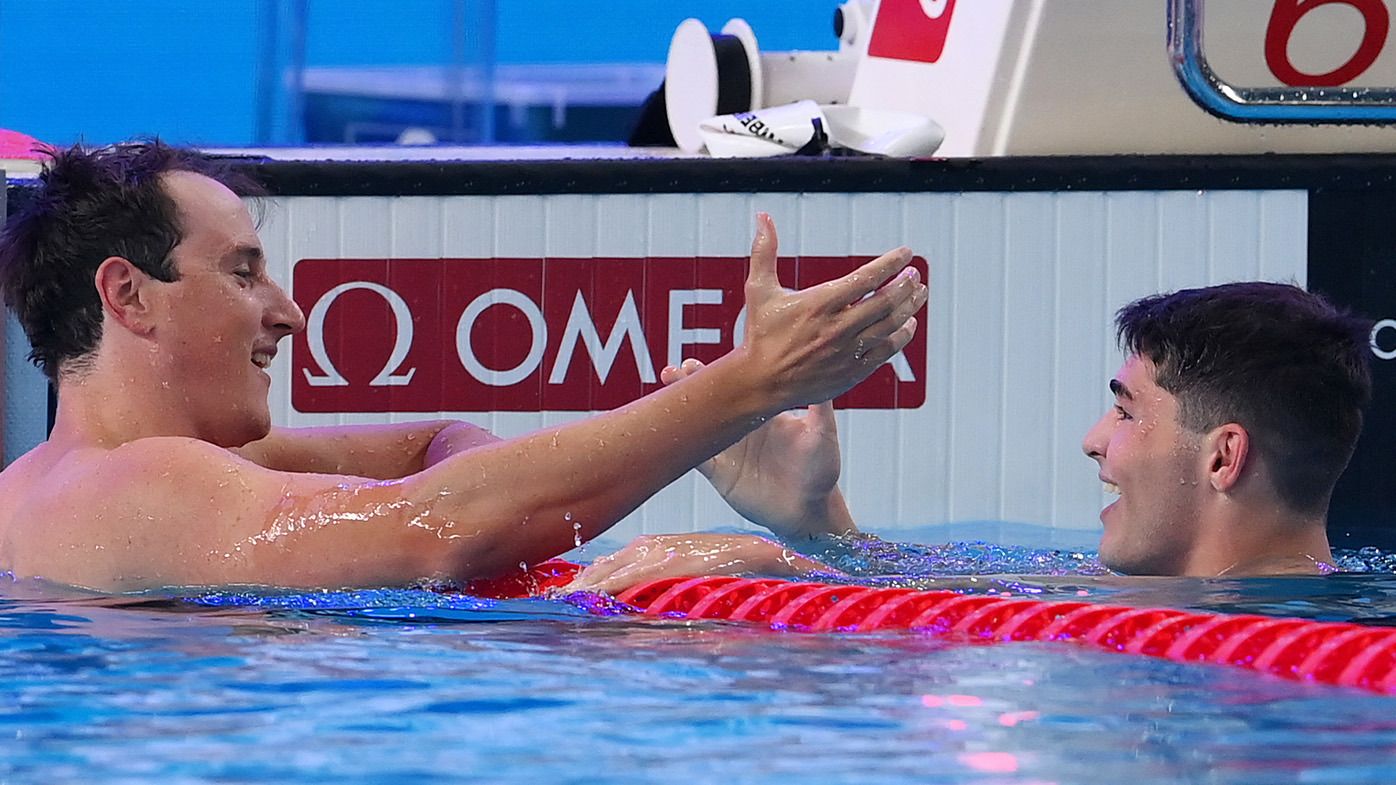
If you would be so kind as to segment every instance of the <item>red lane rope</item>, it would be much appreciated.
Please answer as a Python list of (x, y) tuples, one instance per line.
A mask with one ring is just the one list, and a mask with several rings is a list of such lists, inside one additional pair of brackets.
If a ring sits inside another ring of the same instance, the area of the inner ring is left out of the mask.
[[(1076, 601), (1062, 602), (898, 588), (877, 588), (724, 576), (720, 577), (668, 578), (637, 585), (621, 593), (616, 599), (652, 616), (730, 620), (765, 624), (774, 629), (819, 632), (867, 632), (883, 630), (908, 630), (971, 642), (1032, 641), (1066, 641), (1108, 650), (1185, 662), (1207, 662), (1245, 668), (1291, 679), (1351, 687), (1389, 694), (1396, 693), (1396, 629), (1251, 615), (1235, 615), (1096, 604)], [(555, 559), (513, 576), (467, 584), (468, 593), (499, 598), (533, 596), (569, 583), (581, 567)]]

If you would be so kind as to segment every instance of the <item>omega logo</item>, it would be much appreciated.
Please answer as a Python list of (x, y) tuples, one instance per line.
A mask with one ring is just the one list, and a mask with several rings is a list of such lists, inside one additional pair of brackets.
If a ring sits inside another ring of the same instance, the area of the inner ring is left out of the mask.
[[(424, 259), (382, 260), (300, 260), (293, 271), (293, 294), (307, 314), (307, 329), (292, 341), (292, 405), (302, 412), (435, 411), (583, 411), (620, 405), (660, 386), (658, 370), (692, 356), (709, 363), (743, 342), (747, 316), (742, 294), (745, 258), (612, 258), (532, 259)], [(924, 402), (925, 340), (920, 332), (909, 348), (891, 358), (863, 384), (841, 398), (843, 408), (910, 408)], [(803, 288), (849, 272), (866, 259), (851, 257), (806, 257), (788, 280)]]
[[(455, 347), (462, 366), (475, 379), (490, 386), (507, 387), (518, 383), (540, 368), (547, 346), (548, 327), (540, 306), (521, 291), (497, 287), (471, 300), (461, 315), (455, 328)], [(585, 349), (601, 382), (605, 382), (627, 338), (641, 382), (654, 383), (657, 379), (633, 293), (629, 290), (612, 330), (603, 342), (583, 295), (578, 291), (564, 328), (561, 346), (548, 376), (548, 384), (562, 384), (580, 343)], [(325, 322), (331, 306), (345, 292), (362, 289), (378, 294), (390, 307), (396, 327), (392, 351), (381, 371), (367, 384), (371, 387), (410, 385), (417, 368), (400, 372), (414, 340), (412, 309), (396, 290), (370, 281), (354, 281), (338, 285), (318, 299), (308, 315), (307, 339), (311, 356), (324, 373), (316, 374), (308, 366), (301, 369), (307, 383), (314, 387), (347, 386), (351, 383), (336, 369), (326, 345)], [(526, 318), (531, 332), (528, 354), (516, 366), (506, 369), (488, 368), (477, 356), (472, 338), (475, 323), (492, 306), (512, 307)], [(723, 290), (671, 290), (668, 317), (670, 339), (665, 358), (668, 365), (676, 365), (684, 359), (683, 347), (695, 344), (718, 344), (722, 341), (722, 331), (710, 328), (691, 329), (684, 325), (683, 307), (692, 304), (722, 304)], [(886, 360), (900, 381), (915, 381), (915, 375), (903, 353)], [(740, 344), (745, 332), (746, 308), (742, 308), (733, 327), (733, 345)]]
[(338, 285), (321, 297), (309, 313), (307, 327), (310, 354), (325, 373), (314, 376), (309, 368), (302, 369), (307, 382), (313, 386), (346, 386), (350, 383), (337, 370), (331, 361), (325, 344), (324, 325), (329, 309), (340, 295), (358, 289), (364, 289), (380, 295), (390, 306), (396, 324), (396, 336), (391, 354), (382, 371), (370, 382), (370, 386), (402, 386), (410, 384), (416, 368), (410, 369), (404, 374), (391, 373), (405, 361), (413, 339), (413, 328), (410, 308), (398, 293), (388, 287), (368, 281), (357, 281)]

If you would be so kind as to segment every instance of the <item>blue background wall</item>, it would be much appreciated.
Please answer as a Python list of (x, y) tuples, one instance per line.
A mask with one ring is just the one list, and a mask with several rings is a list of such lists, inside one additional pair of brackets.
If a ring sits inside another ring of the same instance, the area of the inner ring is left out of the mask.
[[(276, 33), (286, 38), (292, 0), (0, 0), (0, 126), (19, 130), (51, 142), (66, 143), (82, 138), (94, 144), (154, 133), (173, 141), (217, 145), (253, 144), (265, 135), (265, 117), (259, 119), (259, 93), (269, 82), (260, 67)], [(498, 63), (663, 62), (672, 31), (682, 19), (695, 15), (715, 30), (733, 15), (748, 19), (765, 50), (836, 48), (831, 22), (837, 0), (495, 0), (495, 50)], [(484, 50), (473, 25), (462, 43), (452, 41), (452, 20), (460, 6), (452, 0), (307, 0), (305, 54), (307, 67), (404, 64), (449, 64), (460, 50), (469, 58)], [(465, 18), (478, 18), (485, 4), (472, 0), (465, 7)]]

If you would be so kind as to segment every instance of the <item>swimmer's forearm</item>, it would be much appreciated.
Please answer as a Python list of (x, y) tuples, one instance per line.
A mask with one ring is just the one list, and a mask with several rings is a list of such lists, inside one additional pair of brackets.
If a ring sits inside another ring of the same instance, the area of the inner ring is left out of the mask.
[(443, 571), (465, 577), (487, 576), (550, 558), (602, 533), (656, 492), (743, 435), (782, 407), (783, 400), (751, 367), (740, 349), (712, 364), (706, 371), (605, 414), (479, 448), (453, 457), (404, 481), (404, 494), (439, 515), (455, 521), (463, 535)]

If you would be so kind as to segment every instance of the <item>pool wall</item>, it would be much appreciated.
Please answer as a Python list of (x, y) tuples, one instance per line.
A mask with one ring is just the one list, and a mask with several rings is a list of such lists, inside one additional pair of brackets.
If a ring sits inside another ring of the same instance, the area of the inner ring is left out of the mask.
[[(1379, 320), (1389, 299), (1374, 284), (1396, 246), (1379, 219), (1396, 159), (1380, 155), (1272, 156), (1128, 156), (906, 161), (840, 159), (811, 161), (609, 160), (428, 162), (254, 161), (246, 165), (272, 185), (261, 229), (273, 270), (309, 315), (310, 329), (279, 355), (273, 367), (272, 412), (278, 424), (298, 426), (460, 416), (507, 436), (554, 426), (621, 403), (654, 388), (651, 375), (677, 355), (713, 358), (729, 348), (740, 323), (740, 281), (756, 210), (770, 211), (780, 228), (784, 283), (803, 286), (833, 277), (893, 246), (908, 244), (928, 267), (932, 295), (919, 339), (900, 360), (839, 400), (845, 490), (857, 519), (876, 532), (975, 521), (1030, 522), (1050, 526), (1053, 543), (1090, 542), (1105, 496), (1079, 440), (1109, 403), (1106, 383), (1121, 362), (1110, 323), (1116, 309), (1146, 293), (1246, 279), (1287, 280), (1317, 288)], [(1395, 504), (1373, 474), (1389, 463), (1385, 351), (1378, 349), (1378, 399), (1353, 469), (1335, 498), (1333, 528), (1339, 545), (1382, 543)], [(615, 537), (741, 524), (700, 478), (691, 475), (662, 492), (613, 530)], [(981, 535), (1000, 539), (993, 523)]]
[[(754, 212), (766, 209), (779, 224), (787, 285), (807, 285), (906, 243), (930, 264), (930, 315), (901, 375), (889, 367), (847, 397), (839, 416), (845, 459), (844, 486), (856, 518), (882, 530), (966, 520), (1031, 521), (1060, 529), (1064, 543), (1095, 527), (1104, 500), (1094, 465), (1079, 451), (1080, 438), (1108, 404), (1106, 384), (1120, 362), (1109, 324), (1118, 306), (1154, 291), (1250, 278), (1305, 281), (1307, 193), (1299, 190), (997, 191), (773, 192), (759, 176), (747, 184), (753, 193), (704, 192), (705, 160), (670, 164), (689, 175), (673, 193), (609, 193), (609, 184), (650, 162), (596, 164), (592, 183), (574, 182), (568, 193), (377, 196), (284, 196), (267, 215), (262, 237), (312, 324), (274, 376), (273, 411), (281, 424), (306, 425), (443, 415), (471, 419), (506, 437), (552, 426), (631, 399), (646, 388), (635, 369), (637, 345), (656, 371), (672, 358), (675, 329), (689, 331), (681, 353), (711, 357), (729, 348)], [(690, 475), (623, 521), (616, 535), (692, 530), (740, 523), (702, 480)], [(587, 354), (584, 341), (565, 341), (581, 300), (602, 350)], [(497, 405), (463, 369), (515, 370), (496, 384)], [(486, 361), (490, 340), (519, 343)], [(798, 280), (810, 264), (832, 266), (825, 275)], [(312, 345), (336, 368), (336, 380), (317, 362)], [(331, 291), (357, 281), (376, 284), (336, 295)], [(346, 365), (365, 352), (353, 380)]]

